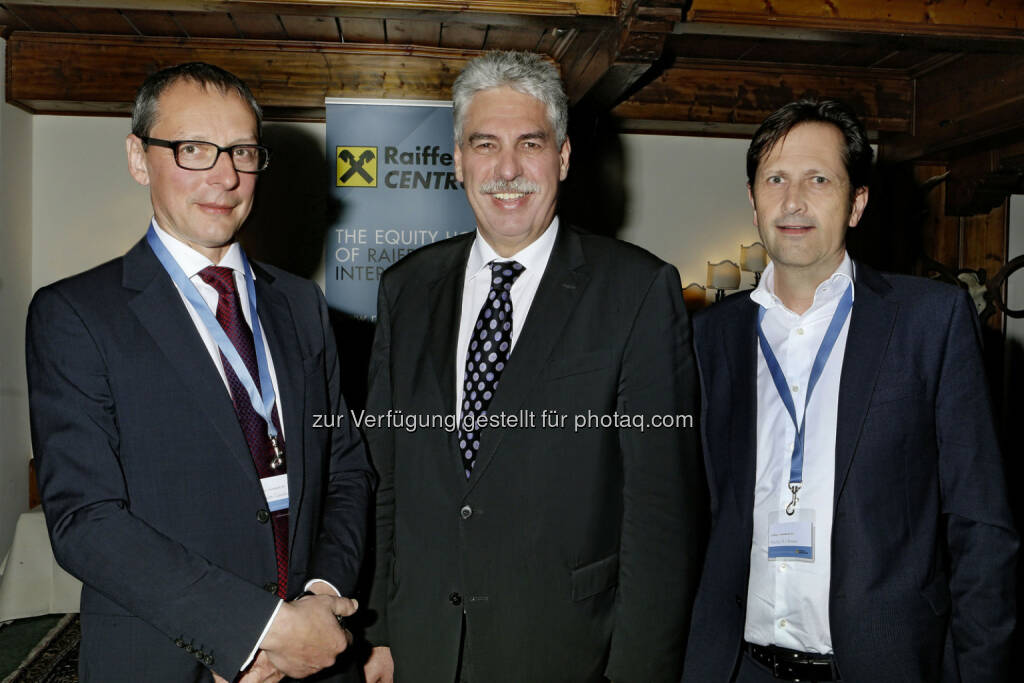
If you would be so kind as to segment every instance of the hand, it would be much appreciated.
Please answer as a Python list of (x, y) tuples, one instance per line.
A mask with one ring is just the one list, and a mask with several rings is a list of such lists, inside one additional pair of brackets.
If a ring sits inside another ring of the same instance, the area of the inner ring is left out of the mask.
[(373, 647), (371, 654), (364, 666), (364, 674), (366, 683), (393, 683), (394, 673), (394, 664), (389, 647)]
[(265, 651), (261, 650), (250, 667), (236, 683), (277, 683), (284, 678), (284, 674), (276, 669), (270, 661), (269, 657)]
[(347, 648), (352, 638), (351, 634), (339, 626), (336, 616), (351, 616), (358, 608), (357, 602), (348, 598), (323, 595), (305, 596), (294, 602), (282, 604), (261, 645), (271, 664), (276, 670), (290, 677), (299, 679), (304, 678), (333, 664), (337, 656)]

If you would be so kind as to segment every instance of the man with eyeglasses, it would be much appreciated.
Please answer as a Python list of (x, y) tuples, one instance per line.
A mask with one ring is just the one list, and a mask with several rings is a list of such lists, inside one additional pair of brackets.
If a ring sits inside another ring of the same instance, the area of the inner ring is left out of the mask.
[(351, 640), (341, 619), (358, 609), (351, 595), (359, 571), (372, 477), (359, 435), (346, 423), (333, 430), (313, 430), (314, 415), (346, 412), (339, 386), (338, 356), (322, 294), (313, 283), (247, 259), (235, 239), (251, 208), (258, 174), (268, 166), (269, 151), (260, 144), (261, 111), (248, 88), (236, 76), (209, 64), (189, 63), (155, 73), (139, 88), (126, 150), (132, 178), (149, 189), (154, 213), (144, 238), (123, 257), (39, 290), (28, 312), (27, 351), (33, 445), (54, 553), (63, 567), (82, 580), (81, 681), (263, 681), (305, 677), (332, 665)]

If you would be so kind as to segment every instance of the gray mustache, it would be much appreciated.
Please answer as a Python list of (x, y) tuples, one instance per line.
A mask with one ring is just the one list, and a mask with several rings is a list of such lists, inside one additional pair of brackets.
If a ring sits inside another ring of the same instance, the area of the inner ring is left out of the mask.
[(480, 191), (487, 194), (504, 193), (534, 193), (539, 191), (540, 187), (534, 183), (524, 179), (517, 178), (510, 181), (500, 180), (493, 180), (483, 183), (480, 187)]

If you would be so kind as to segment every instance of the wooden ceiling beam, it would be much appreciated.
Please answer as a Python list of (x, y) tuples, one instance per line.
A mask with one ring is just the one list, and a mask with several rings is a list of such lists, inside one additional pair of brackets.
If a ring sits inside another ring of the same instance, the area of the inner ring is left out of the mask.
[(805, 97), (838, 97), (849, 103), (863, 118), (867, 127), (873, 131), (896, 132), (909, 131), (911, 126), (913, 82), (908, 77), (895, 76), (868, 69), (820, 69), (812, 67), (748, 64), (741, 67), (734, 62), (689, 60), (666, 70), (657, 78), (613, 109), (613, 115), (628, 120), (626, 127), (633, 129), (737, 135), (750, 134), (771, 113), (788, 102)]
[(788, 0), (784, 2), (767, 2), (763, 0), (692, 0), (686, 19), (689, 23), (742, 27), (761, 32), (758, 37), (770, 37), (769, 33), (775, 31), (801, 31), (850, 32), (879, 35), (932, 37), (958, 39), (1007, 40), (1019, 44), (1024, 42), (1024, 4), (1019, 0), (987, 0), (983, 2), (944, 2), (933, 0), (895, 0), (867, 2), (863, 0)]
[(916, 79), (915, 115), (913, 129), (906, 134), (887, 139), (882, 149), (883, 156), (891, 161), (918, 159), (942, 160), (954, 158), (979, 149), (1000, 147), (1024, 139), (1024, 118), (1020, 115), (1024, 107), (1024, 56), (972, 54)]
[(384, 16), (391, 17), (440, 13), (449, 13), (452, 18), (469, 14), (534, 16), (545, 17), (617, 17), (619, 9), (618, 0), (18, 0), (17, 4), (85, 8), (91, 7), (130, 10), (149, 10), (266, 13), (299, 15), (308, 14), (323, 16)]
[(33, 113), (127, 114), (136, 89), (148, 75), (159, 69), (179, 63), (198, 60), (214, 63), (235, 73), (250, 86), (269, 119), (324, 120), (324, 97), (349, 97), (448, 100), (452, 83), (467, 61), (482, 53), (473, 50), (383, 45), (361, 45), (318, 42), (156, 38), (15, 32), (8, 38), (6, 100)]

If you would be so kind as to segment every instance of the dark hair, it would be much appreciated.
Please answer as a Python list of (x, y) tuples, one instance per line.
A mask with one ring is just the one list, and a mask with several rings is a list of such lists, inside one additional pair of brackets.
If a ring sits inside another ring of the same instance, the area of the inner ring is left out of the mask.
[(757, 169), (762, 159), (797, 125), (810, 122), (820, 122), (835, 126), (841, 133), (845, 142), (841, 155), (849, 178), (851, 201), (857, 189), (868, 185), (870, 176), (873, 153), (867, 138), (866, 130), (854, 112), (843, 102), (833, 99), (803, 99), (783, 106), (765, 119), (754, 135), (747, 152), (746, 165), (748, 183), (753, 188)]
[(243, 81), (233, 74), (219, 67), (201, 62), (191, 62), (163, 69), (152, 74), (142, 84), (136, 94), (132, 111), (132, 133), (141, 137), (148, 137), (158, 115), (157, 107), (158, 99), (167, 87), (181, 80), (190, 81), (206, 88), (215, 88), (223, 94), (234, 92), (249, 106), (256, 119), (258, 134), (261, 129), (262, 121), (262, 111), (250, 90)]

